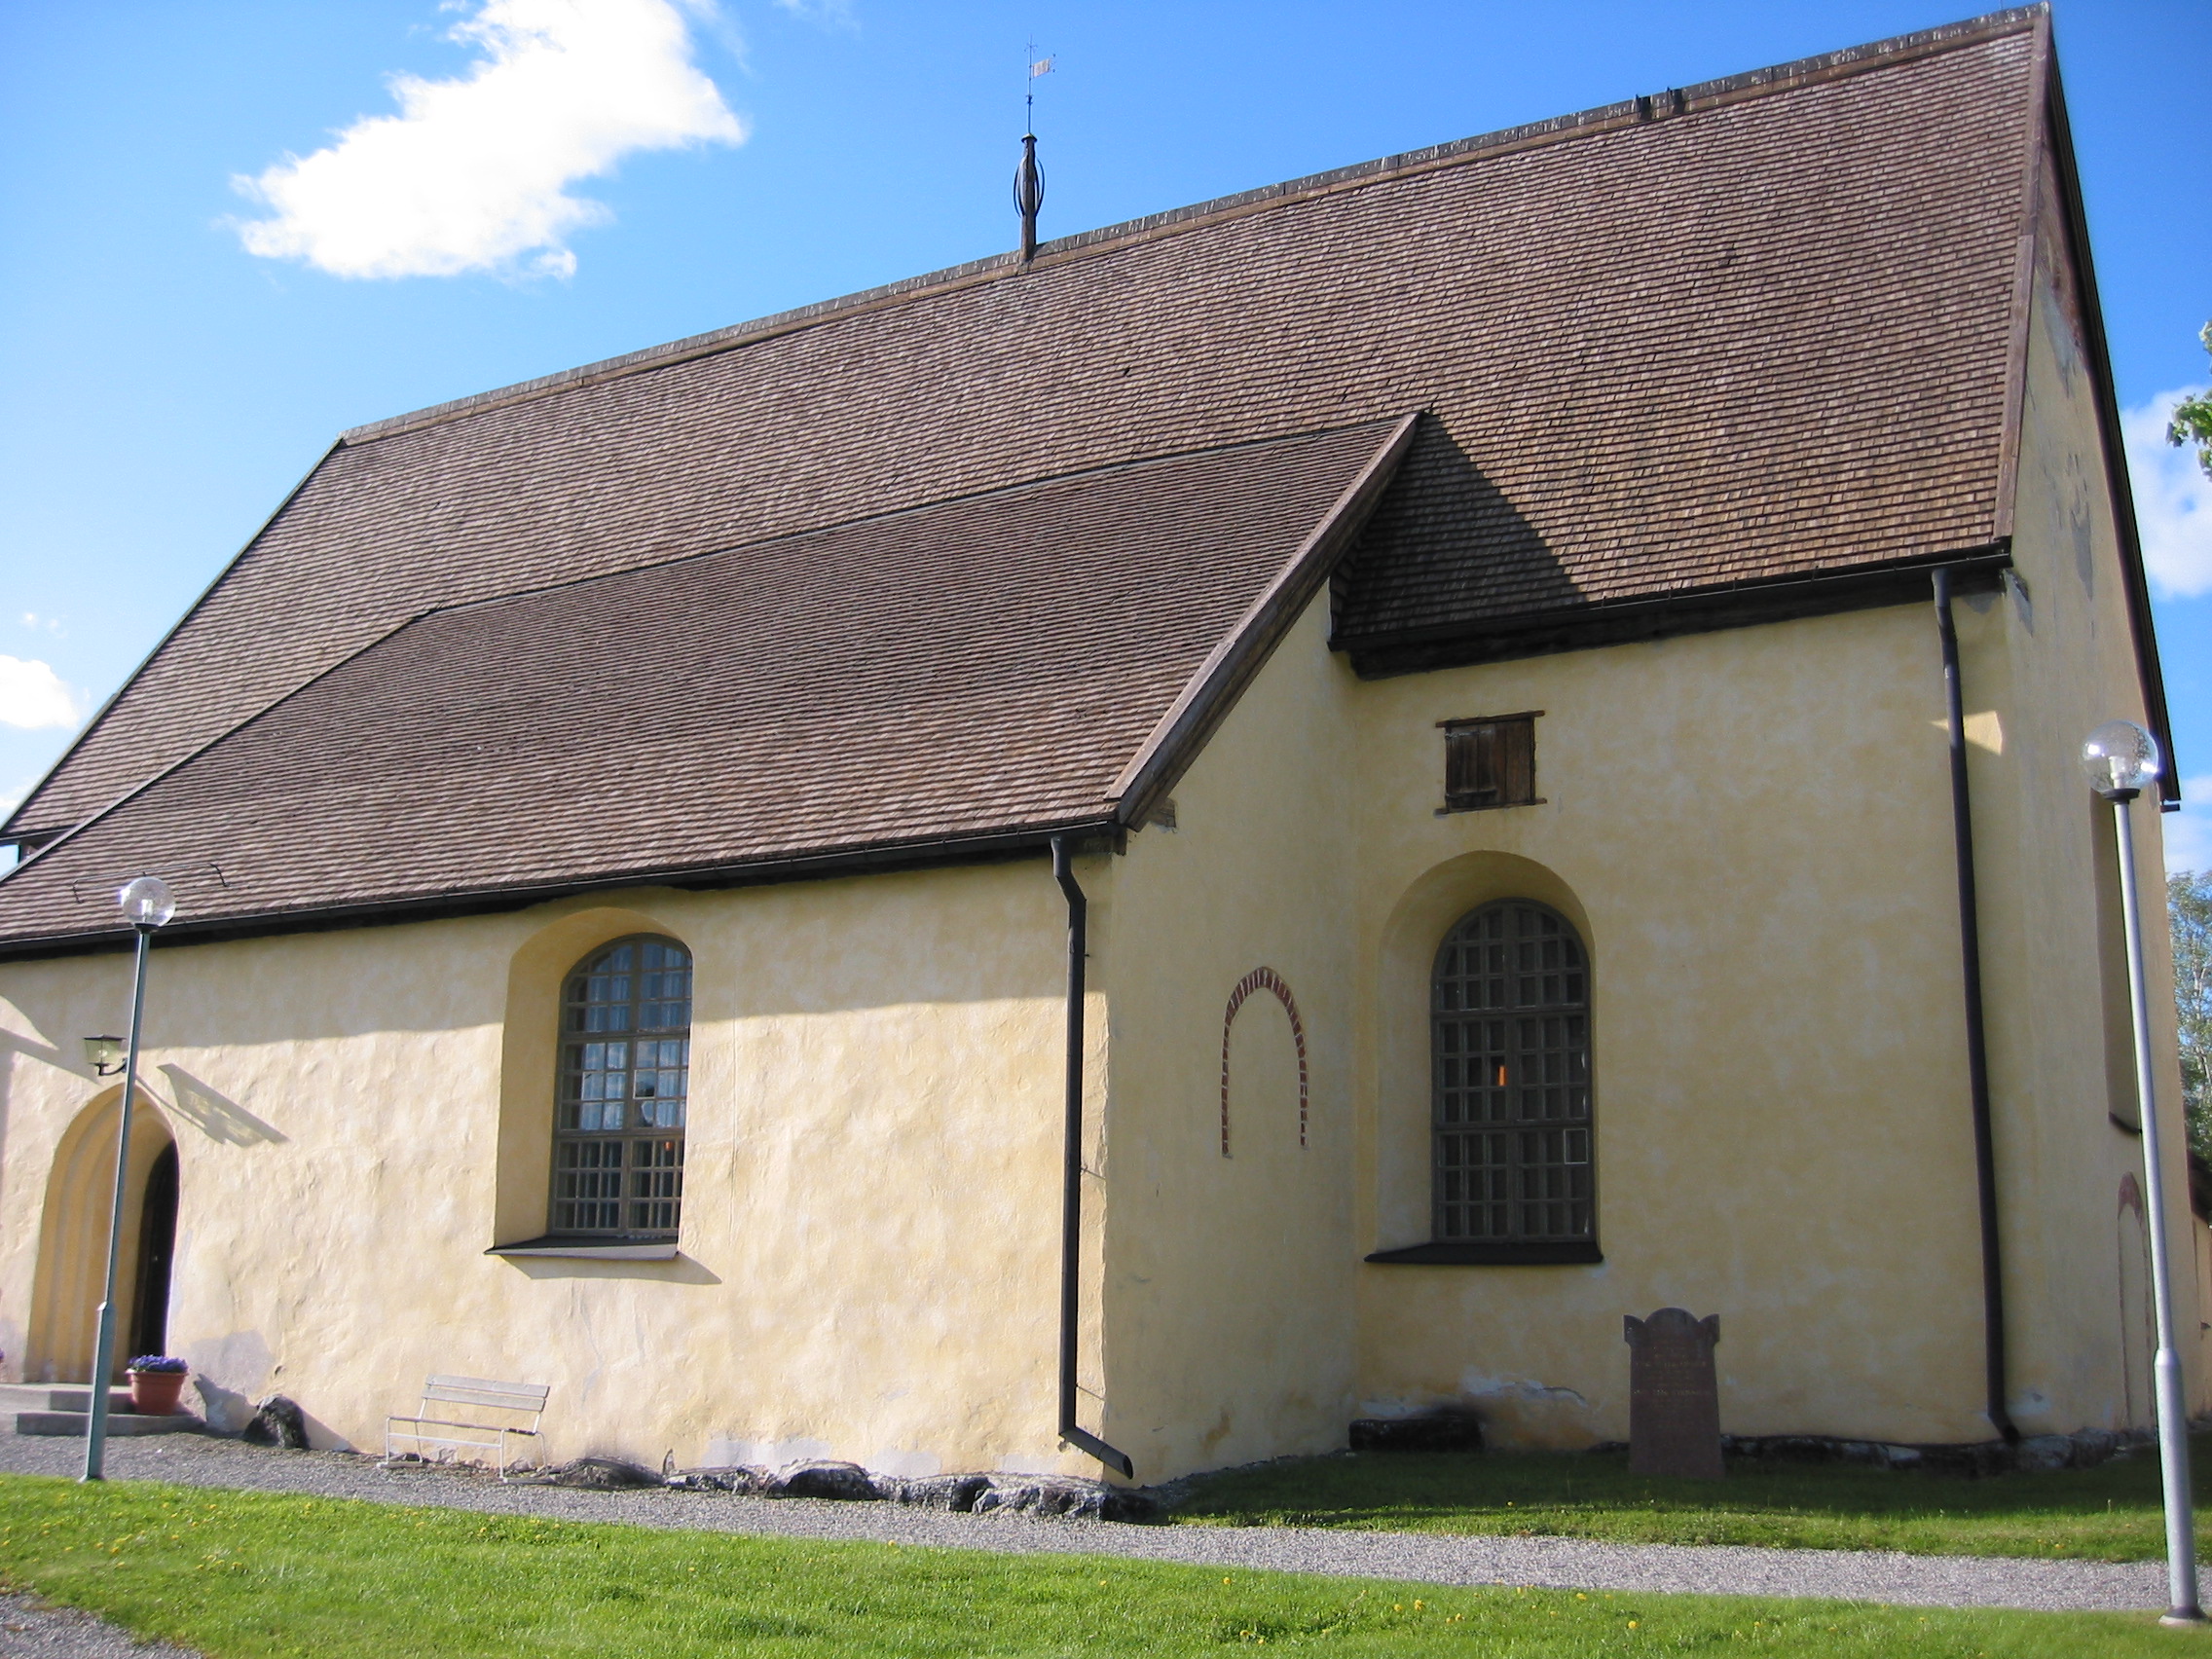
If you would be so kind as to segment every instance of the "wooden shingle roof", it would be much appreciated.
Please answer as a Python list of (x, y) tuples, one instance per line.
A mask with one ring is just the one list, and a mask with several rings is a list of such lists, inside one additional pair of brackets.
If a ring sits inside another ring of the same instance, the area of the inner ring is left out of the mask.
[[(1215, 652), (1346, 484), (1412, 410), (1427, 415), (1336, 580), (1336, 639), (1368, 673), (1608, 608), (1913, 565), (2002, 545), (2010, 365), (2048, 26), (2032, 8), (1380, 162), (1045, 244), (1033, 266), (1009, 255), (349, 431), (18, 810), (10, 834), (97, 823), (0, 884), (0, 946), (56, 923), (29, 891), (151, 860), (219, 775), (233, 832), (297, 770), (271, 733), (314, 742), (293, 704), (371, 691), (392, 663), (435, 679), (423, 718), (485, 735), (502, 704), (436, 643), (562, 611), (553, 598), (479, 604), (566, 582), (573, 592), (643, 593), (715, 568), (743, 589), (772, 568), (788, 602), (819, 622), (802, 648), (835, 654), (843, 565), (786, 566), (790, 548), (850, 546), (863, 522), (937, 522), (1078, 473), (1137, 490), (1196, 479), (1256, 517), (1246, 537), (1193, 497), (1126, 504), (1128, 526), (1213, 525), (1174, 560), (1149, 544), (1037, 543), (1018, 556), (955, 527), (910, 546), (898, 608), (957, 593), (960, 623), (895, 676), (858, 683), (804, 719), (786, 645), (724, 651), (689, 684), (727, 719), (697, 730), (701, 819), (781, 826), (762, 839), (645, 841), (615, 860), (737, 863), (1130, 814), (1124, 752), (1189, 689), (1167, 683)], [(776, 752), (785, 770), (827, 780), (840, 764), (840, 721), (933, 722), (960, 716), (980, 723), (939, 741), (992, 752), (987, 770), (879, 796), (824, 784), (809, 818), (744, 766), (717, 771), (712, 756)], [(338, 908), (398, 902), (386, 871), (349, 863), (350, 824), (418, 825), (453, 804), (415, 791), (403, 767), (387, 801), (329, 795), (316, 901)], [(571, 814), (554, 760), (515, 710), (515, 775), (488, 749), (480, 782)], [(445, 894), (572, 877), (603, 866), (548, 849), (542, 868), (457, 858), (435, 877)], [(1133, 698), (1110, 718), (1053, 726), (1041, 688), (1096, 674)], [(1325, 455), (1278, 513), (1261, 510), (1237, 470)], [(1075, 620), (1112, 589), (1117, 557), (1139, 583), (1110, 652)], [(657, 613), (710, 631), (735, 616), (688, 589)], [(1016, 648), (1044, 594), (1074, 607), (1032, 640), (1051, 660)], [(1004, 696), (968, 682), (1004, 659)]]
[(1314, 594), (1404, 452), (1411, 419), (1116, 465), (708, 554), (430, 611), (386, 635), (158, 777), (0, 883), (0, 945), (89, 943), (115, 934), (114, 876), (156, 859), (182, 901), (173, 933), (282, 926), (302, 919), (518, 902), (584, 887), (682, 880), (738, 866), (846, 868), (923, 860), (951, 842), (973, 854), (1052, 833), (1109, 829), (1117, 799), (1176, 763), (1279, 631)]

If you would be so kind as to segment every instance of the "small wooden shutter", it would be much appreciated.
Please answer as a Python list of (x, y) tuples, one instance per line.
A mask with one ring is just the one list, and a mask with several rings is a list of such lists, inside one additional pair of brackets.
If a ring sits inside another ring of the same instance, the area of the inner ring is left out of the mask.
[(1446, 810), (1472, 810), (1536, 803), (1533, 745), (1533, 712), (1510, 716), (1441, 722), (1446, 736)]

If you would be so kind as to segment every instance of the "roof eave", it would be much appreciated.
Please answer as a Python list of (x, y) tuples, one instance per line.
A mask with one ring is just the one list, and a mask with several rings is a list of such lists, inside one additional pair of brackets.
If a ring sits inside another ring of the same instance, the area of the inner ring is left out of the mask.
[(1712, 584), (1660, 595), (1597, 601), (1502, 617), (1332, 639), (1332, 648), (1347, 652), (1355, 673), (1368, 679), (1567, 652), (1927, 601), (1932, 571), (1942, 567), (1965, 578), (1965, 585), (1993, 584), (2011, 562), (2009, 541), (1995, 541), (1845, 570)]
[(2009, 323), (1994, 527), (1996, 535), (2009, 539), (2013, 533), (2019, 459), (2024, 440), (2027, 378), (2041, 183), (2047, 161), (2044, 114), (2052, 67), (2052, 37), (2046, 11), (2037, 18), (2029, 98), (2030, 112), (2022, 157), (2018, 219), (2014, 229), (2014, 265)]
[(2068, 253), (2080, 287), (2084, 343), (2133, 637), (2140, 685), (2148, 720), (2166, 759), (2158, 787), (2162, 810), (2179, 810), (2182, 798), (2169, 714), (2120, 417), (2120, 406), (2092, 261), (2084, 208), (2055, 50), (2047, 54), (2047, 81), (2038, 128), (2047, 126), (2053, 180), (2065, 222)]
[(298, 479), (277, 505), (109, 696), (105, 699), (0, 826), (0, 845), (48, 844), (72, 830), (77, 824), (33, 826), (23, 823), (44, 793), (149, 667), (201, 609), (281, 517), (324, 464), (344, 444), (335, 439)]
[[(224, 916), (198, 923), (185, 915), (163, 928), (154, 940), (167, 946), (509, 912), (568, 898), (636, 889), (710, 890), (1046, 857), (1055, 837), (1119, 848), (1124, 826), (1108, 810), (1096, 814), (1037, 825), (900, 842), (885, 842), (663, 868), (624, 870), (503, 887), (459, 889), (383, 900)], [(104, 927), (69, 933), (0, 939), (0, 961), (98, 954), (129, 949), (136, 937), (127, 928)]]

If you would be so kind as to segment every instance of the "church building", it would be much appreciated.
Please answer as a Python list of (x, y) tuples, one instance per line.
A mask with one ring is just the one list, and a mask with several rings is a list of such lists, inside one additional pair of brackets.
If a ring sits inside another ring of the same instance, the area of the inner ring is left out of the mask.
[[(549, 1385), (546, 1453), (699, 1464), (843, 1457), (890, 1475), (1013, 1470), (1159, 1479), (1346, 1444), (1356, 1422), (1472, 1416), (1491, 1445), (1574, 1448), (1626, 1437), (1632, 1314), (1717, 1315), (1721, 1427), (1941, 1446), (2150, 1423), (2145, 1212), (2113, 831), (2076, 761), (2083, 736), (2114, 717), (2167, 734), (2159, 668), (2048, 13), (2036, 6), (1363, 164), (1036, 245), (347, 430), (0, 830), (20, 859), (0, 880), (0, 1377), (83, 1381), (91, 1366), (121, 1097), (80, 1040), (126, 1029), (132, 968), (118, 883), (158, 873), (179, 905), (153, 940), (122, 1262), (123, 1346), (188, 1358), (218, 1426), (272, 1390), (303, 1406), (317, 1443), (373, 1449), (433, 1372)], [(2163, 916), (2149, 916), (2161, 1111), (2181, 1124)], [(2212, 1255), (2178, 1176), (2169, 1202), (2184, 1308), (2203, 1307)], [(2138, 810), (2138, 862), (2159, 868), (2158, 813)]]

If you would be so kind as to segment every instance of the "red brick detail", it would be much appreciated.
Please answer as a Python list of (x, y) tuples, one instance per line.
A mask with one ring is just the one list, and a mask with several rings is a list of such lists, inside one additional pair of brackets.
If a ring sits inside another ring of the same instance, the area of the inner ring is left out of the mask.
[(1253, 992), (1263, 989), (1271, 991), (1282, 1002), (1289, 1020), (1297, 1056), (1299, 1079), (1298, 1131), (1300, 1148), (1307, 1148), (1309, 1121), (1309, 1065), (1303, 1022), (1295, 998), (1287, 983), (1272, 969), (1264, 966), (1253, 970), (1237, 982), (1229, 999), (1224, 1017), (1221, 1063), (1221, 1154), (1230, 1157), (1230, 1031), (1239, 1008)]

